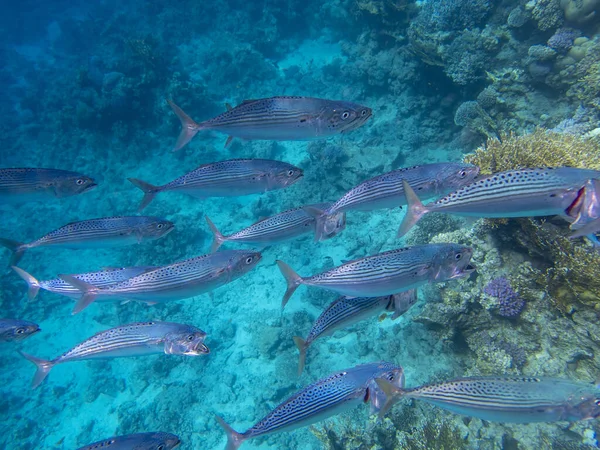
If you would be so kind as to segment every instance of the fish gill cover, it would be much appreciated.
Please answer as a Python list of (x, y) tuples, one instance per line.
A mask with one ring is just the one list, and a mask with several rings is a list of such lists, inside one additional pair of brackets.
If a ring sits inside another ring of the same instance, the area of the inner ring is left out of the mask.
[[(73, 172), (98, 185), (92, 189), (69, 188), (70, 196), (28, 184), (10, 187), (39, 201), (15, 203), (0, 188), (0, 238), (29, 242), (72, 221), (135, 214), (142, 194), (127, 178), (163, 185), (208, 163), (250, 158), (285, 162), (304, 171), (293, 183), (267, 184), (253, 195), (203, 198), (172, 192), (149, 204), (143, 213), (175, 223), (175, 228), (163, 237), (125, 246), (69, 249), (49, 246), (26, 252), (18, 266), (40, 280), (119, 267), (157, 267), (210, 253), (213, 235), (204, 217), (209, 217), (228, 236), (267, 217), (304, 205), (336, 201), (357, 184), (392, 170), (436, 162), (470, 162), (480, 166), (482, 174), (531, 167), (567, 165), (598, 170), (600, 153), (600, 2), (596, 0), (344, 0), (121, 2), (34, 2), (27, 0), (4, 6), (0, 28), (0, 168), (55, 168)], [(214, 415), (244, 431), (299, 390), (331, 374), (372, 361), (390, 361), (403, 367), (408, 387), (469, 376), (547, 376), (589, 383), (600, 374), (600, 332), (597, 313), (600, 290), (600, 255), (585, 238), (572, 239), (567, 221), (555, 218), (483, 219), (471, 224), (449, 215), (429, 214), (402, 240), (395, 235), (405, 212), (394, 208), (371, 211), (347, 211), (346, 227), (333, 238), (315, 243), (310, 231), (288, 241), (256, 246), (228, 241), (226, 248), (262, 251), (262, 260), (250, 270), (234, 269), (235, 264), (220, 266), (219, 273), (232, 281), (208, 294), (152, 305), (134, 301), (98, 301), (73, 317), (74, 300), (42, 289), (34, 300), (27, 300), (27, 283), (7, 267), (0, 277), (1, 318), (31, 321), (42, 330), (1, 344), (0, 447), (8, 449), (72, 449), (117, 436), (158, 431), (175, 434), (164, 448), (199, 449), (221, 449), (227, 440)], [(366, 406), (294, 432), (273, 434), (243, 444), (247, 449), (406, 449), (595, 448), (599, 422), (508, 424), (455, 415), (421, 402), (400, 401), (379, 423)], [(306, 336), (315, 320), (337, 294), (304, 286), (282, 315), (280, 303), (286, 284), (274, 261), (283, 259), (303, 275), (320, 273), (351, 260), (406, 246), (454, 242), (472, 248), (477, 275), (421, 287), (416, 305), (396, 320), (375, 320), (384, 311), (313, 343), (303, 375), (297, 376), (298, 353), (292, 336)], [(210, 354), (197, 358), (165, 354), (58, 365), (40, 389), (29, 390), (35, 367), (17, 353), (17, 349), (42, 359), (53, 358), (98, 333), (124, 324), (157, 320), (187, 324), (205, 331)], [(291, 127), (276, 103), (249, 105), (247, 100), (297, 96), (352, 102), (313, 123), (315, 106), (293, 117), (304, 128), (279, 134), (307, 140), (282, 140), (240, 139), (244, 118), (227, 130), (203, 128), (178, 152), (172, 152), (182, 124), (166, 101), (171, 100), (198, 124), (245, 104), (255, 127), (269, 114)], [(484, 292), (497, 279), (506, 279), (524, 307), (511, 321), (498, 315), (499, 299)], [(0, 268), (9, 264), (10, 252), (1, 248)], [(339, 126), (357, 115), (356, 127)]]

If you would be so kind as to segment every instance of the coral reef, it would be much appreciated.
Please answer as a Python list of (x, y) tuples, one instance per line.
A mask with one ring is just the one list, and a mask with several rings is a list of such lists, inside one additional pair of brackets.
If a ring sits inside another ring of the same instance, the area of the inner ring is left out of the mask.
[(500, 277), (490, 281), (485, 287), (484, 291), (486, 294), (496, 298), (498, 302), (498, 312), (500, 316), (512, 318), (519, 316), (525, 306), (525, 302), (512, 288), (509, 281), (504, 277)]

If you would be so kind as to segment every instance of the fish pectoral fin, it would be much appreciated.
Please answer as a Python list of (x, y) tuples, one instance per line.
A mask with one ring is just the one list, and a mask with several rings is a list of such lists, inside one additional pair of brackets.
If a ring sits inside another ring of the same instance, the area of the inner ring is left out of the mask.
[(227, 111), (231, 111), (233, 109), (231, 105), (232, 104), (226, 103), (225, 104)]

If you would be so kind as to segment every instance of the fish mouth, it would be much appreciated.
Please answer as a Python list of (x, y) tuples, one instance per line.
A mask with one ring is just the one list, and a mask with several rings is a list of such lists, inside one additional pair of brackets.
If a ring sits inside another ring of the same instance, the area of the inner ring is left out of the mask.
[(94, 189), (99, 186), (98, 185), (97, 183), (91, 183), (82, 190), (82, 193), (84, 193)]
[(200, 343), (194, 348), (193, 353), (196, 355), (208, 354), (210, 353), (210, 349), (204, 344), (202, 343)]
[(457, 269), (456, 273), (457, 277), (465, 278), (470, 276), (472, 273), (476, 271), (476, 266), (470, 263), (464, 267), (460, 269)]

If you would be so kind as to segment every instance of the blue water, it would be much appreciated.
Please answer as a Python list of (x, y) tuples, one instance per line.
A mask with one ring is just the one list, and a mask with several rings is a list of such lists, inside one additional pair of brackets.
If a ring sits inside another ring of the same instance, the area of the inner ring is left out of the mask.
[[(0, 167), (49, 167), (80, 171), (101, 181), (100, 186), (87, 194), (56, 201), (0, 206), (0, 236), (26, 242), (72, 221), (105, 216), (134, 214), (143, 194), (126, 180), (129, 176), (162, 185), (204, 163), (233, 158), (279, 159), (305, 169), (304, 179), (287, 189), (238, 198), (200, 200), (173, 193), (160, 194), (144, 212), (174, 221), (177, 229), (160, 240), (117, 249), (37, 249), (27, 252), (20, 265), (40, 280), (107, 267), (163, 264), (208, 253), (212, 237), (203, 216), (209, 216), (225, 235), (263, 218), (304, 204), (335, 200), (361, 181), (393, 169), (438, 161), (457, 161), (484, 141), (479, 133), (455, 125), (454, 114), (461, 103), (472, 100), (491, 82), (485, 71), (520, 70), (531, 75), (526, 92), (507, 90), (505, 101), (512, 107), (519, 98), (527, 98), (516, 112), (508, 107), (500, 116), (505, 129), (524, 134), (539, 125), (551, 128), (574, 115), (579, 103), (564, 90), (542, 82), (526, 57), (530, 45), (544, 44), (561, 23), (542, 30), (532, 18), (525, 29), (505, 26), (509, 12), (526, 1), (450, 0), (438, 9), (400, 0), (260, 1), (105, 2), (24, 2), (5, 7), (0, 27)], [(577, 353), (582, 328), (599, 333), (592, 319), (581, 319), (579, 329), (555, 309), (537, 314), (536, 309), (550, 307), (540, 294), (518, 323), (492, 316), (493, 323), (464, 324), (476, 313), (483, 286), (481, 278), (422, 288), (419, 303), (397, 321), (371, 319), (313, 344), (302, 377), (296, 375), (298, 355), (291, 336), (307, 334), (311, 324), (336, 294), (301, 286), (282, 315), (280, 303), (286, 284), (274, 262), (281, 258), (305, 277), (349, 260), (415, 243), (456, 241), (475, 246), (475, 260), (483, 275), (523, 264), (527, 257), (508, 245), (501, 251), (484, 228), (447, 220), (445, 232), (399, 240), (394, 237), (404, 213), (400, 209), (349, 213), (347, 227), (339, 237), (315, 244), (310, 236), (264, 248), (262, 264), (242, 278), (207, 295), (159, 305), (99, 303), (72, 317), (72, 300), (42, 291), (35, 301), (27, 301), (25, 284), (8, 269), (0, 279), (1, 317), (20, 317), (40, 324), (43, 331), (19, 344), (4, 344), (0, 349), (3, 364), (0, 373), (0, 447), (8, 449), (73, 449), (110, 436), (157, 430), (179, 434), (183, 449), (221, 449), (226, 436), (213, 417), (219, 414), (235, 429), (243, 432), (298, 389), (334, 371), (377, 360), (393, 361), (404, 367), (408, 386), (465, 375), (547, 375), (591, 381), (597, 374), (576, 365), (583, 358), (598, 370), (598, 341), (590, 337)], [(591, 448), (599, 427), (595, 421), (575, 424), (503, 425), (467, 419), (425, 405), (405, 402), (379, 425), (364, 407), (316, 425), (334, 430), (337, 444), (324, 444), (310, 427), (248, 441), (243, 449), (406, 448), (427, 422), (448, 424), (462, 440), (462, 448), (500, 449), (561, 448)], [(225, 111), (225, 104), (278, 95), (295, 95), (354, 101), (373, 108), (373, 118), (356, 131), (324, 141), (302, 142), (239, 141), (224, 149), (225, 135), (201, 131), (182, 151), (171, 153), (180, 125), (165, 101), (171, 98), (198, 121)], [(95, 333), (121, 324), (149, 320), (165, 320), (192, 324), (206, 331), (210, 355), (196, 358), (160, 355), (57, 365), (39, 390), (29, 390), (35, 367), (15, 350), (52, 359)], [(496, 44), (469, 47), (476, 62), (437, 41), (439, 62), (429, 66), (408, 38), (410, 23), (457, 34), (487, 33)], [(506, 351), (501, 362), (495, 353), (477, 366), (484, 353), (473, 337), (488, 328), (501, 332), (487, 342), (510, 341), (526, 352), (527, 363), (516, 365)], [(437, 328), (426, 307), (460, 295), (466, 312), (448, 329)], [(570, 24), (578, 34), (594, 40), (599, 27), (597, 17)], [(556, 338), (545, 324), (552, 322), (565, 333)], [(0, 262), (9, 258), (8, 251), (0, 250)], [(441, 439), (428, 448), (446, 448)]]

